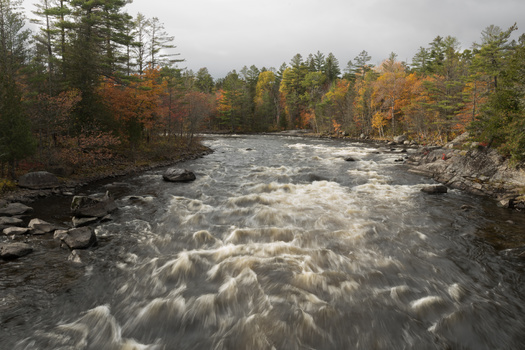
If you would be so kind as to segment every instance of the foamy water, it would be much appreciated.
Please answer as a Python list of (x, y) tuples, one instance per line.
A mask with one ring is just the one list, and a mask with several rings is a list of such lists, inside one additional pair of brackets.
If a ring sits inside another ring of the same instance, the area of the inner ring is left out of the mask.
[[(86, 280), (93, 279), (91, 293), (96, 293), (88, 305), (81, 303), (19, 342), (16, 349), (494, 349), (520, 349), (525, 343), (525, 324), (522, 270), (504, 259), (474, 236), (483, 224), (483, 209), (479, 201), (458, 191), (439, 196), (429, 196), (420, 192), (421, 187), (431, 181), (408, 173), (395, 160), (404, 155), (388, 151), (378, 153), (375, 147), (329, 141), (266, 137), (215, 138), (208, 142), (216, 153), (187, 165), (197, 173), (197, 181), (187, 184), (169, 184), (161, 181), (161, 172), (148, 173), (133, 180), (132, 189), (137, 197), (122, 197), (118, 202), (120, 211), (114, 221), (98, 227), (97, 234), (115, 247), (109, 256), (96, 255), (99, 260), (86, 268)], [(474, 208), (467, 212), (459, 210), (466, 203)], [(356, 162), (344, 162), (345, 156), (352, 156)], [(101, 283), (102, 292), (97, 290), (96, 283)]]

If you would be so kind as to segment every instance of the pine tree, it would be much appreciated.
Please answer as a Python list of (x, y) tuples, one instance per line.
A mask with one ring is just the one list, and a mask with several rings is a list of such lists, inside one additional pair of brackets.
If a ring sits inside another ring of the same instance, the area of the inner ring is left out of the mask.
[(24, 18), (19, 8), (21, 1), (0, 0), (0, 162), (8, 164), (9, 176), (14, 179), (16, 165), (18, 161), (31, 154), (34, 150), (34, 144), (29, 121), (24, 109), (22, 101), (21, 91), (18, 85), (18, 74), (26, 59), (26, 47), (29, 36), (29, 31), (24, 29)]

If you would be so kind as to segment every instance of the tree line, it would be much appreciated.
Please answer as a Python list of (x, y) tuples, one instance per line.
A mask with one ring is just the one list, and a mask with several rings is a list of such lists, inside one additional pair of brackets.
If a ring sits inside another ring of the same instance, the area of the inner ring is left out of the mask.
[(398, 61), (394, 52), (377, 67), (370, 63), (372, 59), (364, 50), (342, 69), (335, 55), (318, 52), (305, 58), (298, 54), (278, 69), (251, 66), (232, 71), (223, 78), (214, 80), (205, 67), (194, 71), (178, 68), (180, 56), (174, 53), (174, 37), (169, 35), (158, 18), (145, 18), (141, 13), (132, 18), (125, 10), (126, 0), (39, 0), (32, 20), (38, 27), (35, 33), (26, 28), (20, 0), (0, 0), (0, 177), (9, 176), (15, 179), (17, 167), (29, 166), (46, 168), (64, 164), (74, 168), (87, 167), (109, 163), (117, 157), (134, 160), (140, 155), (160, 158), (177, 147), (189, 147), (196, 131), (258, 132), (302, 128), (323, 134), (388, 138), (401, 133), (421, 142), (444, 142), (468, 129), (478, 140), (497, 147), (517, 161), (525, 157), (524, 101), (525, 35), (516, 41), (510, 39), (517, 26), (503, 30), (496, 26), (488, 26), (481, 34), (481, 42), (463, 51), (456, 38), (439, 36), (416, 53), (411, 64)]
[(459, 42), (454, 36), (436, 37), (425, 47), (420, 47), (410, 64), (398, 60), (394, 52), (378, 66), (371, 64), (372, 57), (364, 50), (342, 69), (333, 54), (316, 53), (304, 58), (299, 54), (295, 55), (288, 64), (284, 63), (278, 70), (252, 67), (230, 72), (225, 78), (217, 81), (217, 109), (213, 126), (234, 131), (273, 131), (291, 128), (308, 128), (317, 133), (358, 137), (386, 138), (404, 134), (420, 142), (441, 144), (466, 131), (483, 144), (497, 147), (516, 162), (525, 159), (525, 59), (525, 34), (517, 40), (511, 40), (512, 33), (517, 30), (516, 24), (505, 30), (491, 24), (481, 32), (481, 42), (474, 44), (471, 49), (462, 50)]
[(21, 0), (0, 0), (0, 177), (16, 178), (15, 170), (20, 166), (45, 168), (63, 165), (74, 168), (108, 164), (117, 157), (132, 159), (146, 152), (149, 157), (160, 158), (173, 152), (173, 147), (185, 148), (190, 145), (199, 120), (212, 112), (215, 99), (193, 87), (187, 72), (176, 67), (176, 63), (184, 61), (174, 52), (173, 37), (169, 35), (158, 18), (147, 18), (141, 14), (132, 17), (124, 9), (129, 0), (40, 0), (33, 11), (32, 22), (36, 24), (36, 33), (29, 30), (23, 13)]

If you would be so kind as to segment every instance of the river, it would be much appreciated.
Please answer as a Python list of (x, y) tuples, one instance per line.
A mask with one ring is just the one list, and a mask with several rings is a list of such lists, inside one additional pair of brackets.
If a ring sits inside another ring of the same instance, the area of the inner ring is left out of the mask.
[[(112, 220), (96, 227), (99, 246), (81, 254), (82, 264), (68, 261), (69, 252), (50, 238), (32, 242), (37, 246), (33, 255), (0, 265), (0, 349), (220, 349), (525, 349), (525, 304), (524, 263), (498, 246), (499, 241), (519, 237), (525, 225), (524, 214), (497, 208), (492, 201), (453, 190), (443, 195), (426, 195), (419, 190), (434, 181), (408, 172), (402, 162), (395, 162), (406, 154), (365, 144), (328, 140), (270, 136), (209, 137), (205, 142), (215, 153), (180, 165), (196, 172), (197, 180), (190, 183), (169, 183), (162, 181), (162, 169), (86, 188), (86, 193), (108, 189), (116, 196), (119, 208)], [(39, 215), (51, 222), (67, 221), (69, 198), (46, 198), (34, 204)]]

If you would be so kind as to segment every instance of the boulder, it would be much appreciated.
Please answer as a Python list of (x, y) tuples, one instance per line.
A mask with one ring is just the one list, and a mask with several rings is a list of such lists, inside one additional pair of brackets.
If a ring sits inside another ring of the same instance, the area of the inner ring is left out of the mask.
[(11, 216), (24, 215), (29, 213), (33, 211), (33, 208), (27, 206), (21, 203), (10, 203), (0, 208), (0, 216)]
[(35, 218), (30, 221), (28, 227), (32, 229), (34, 235), (39, 235), (43, 234), (50, 233), (58, 229), (58, 227), (54, 225), (40, 219)]
[(28, 173), (20, 177), (18, 181), (18, 186), (20, 187), (32, 189), (48, 189), (58, 187), (60, 184), (57, 177), (53, 174), (45, 171), (34, 172)]
[(89, 227), (79, 227), (81, 228), (76, 228), (68, 230), (66, 235), (60, 238), (71, 250), (78, 249), (86, 249), (97, 244), (97, 238), (95, 233), (93, 229)]
[(442, 185), (430, 185), (422, 188), (421, 191), (429, 194), (435, 194), (446, 193), (448, 192), (448, 188), (446, 186)]
[(28, 234), (31, 230), (30, 228), (16, 227), (8, 227), (3, 230), (3, 233), (6, 235), (19, 235)]
[(398, 144), (401, 144), (405, 142), (406, 140), (407, 142), (407, 136), (405, 135), (401, 135), (394, 137), (394, 142)]
[(186, 182), (193, 181), (197, 178), (193, 172), (186, 169), (174, 168), (170, 168), (163, 174), (163, 178), (165, 181), (172, 182)]
[(25, 243), (12, 243), (8, 244), (0, 245), (0, 258), (7, 260), (11, 260), (19, 258), (29, 254), (33, 251), (32, 247)]
[(79, 217), (103, 217), (117, 209), (117, 207), (113, 198), (109, 196), (109, 193), (103, 195), (93, 196), (74, 196), (72, 202), (71, 206), (71, 210), (74, 216)]
[(355, 162), (356, 160), (356, 159), (350, 156), (346, 156), (345, 158), (344, 156), (344, 160), (348, 162)]

